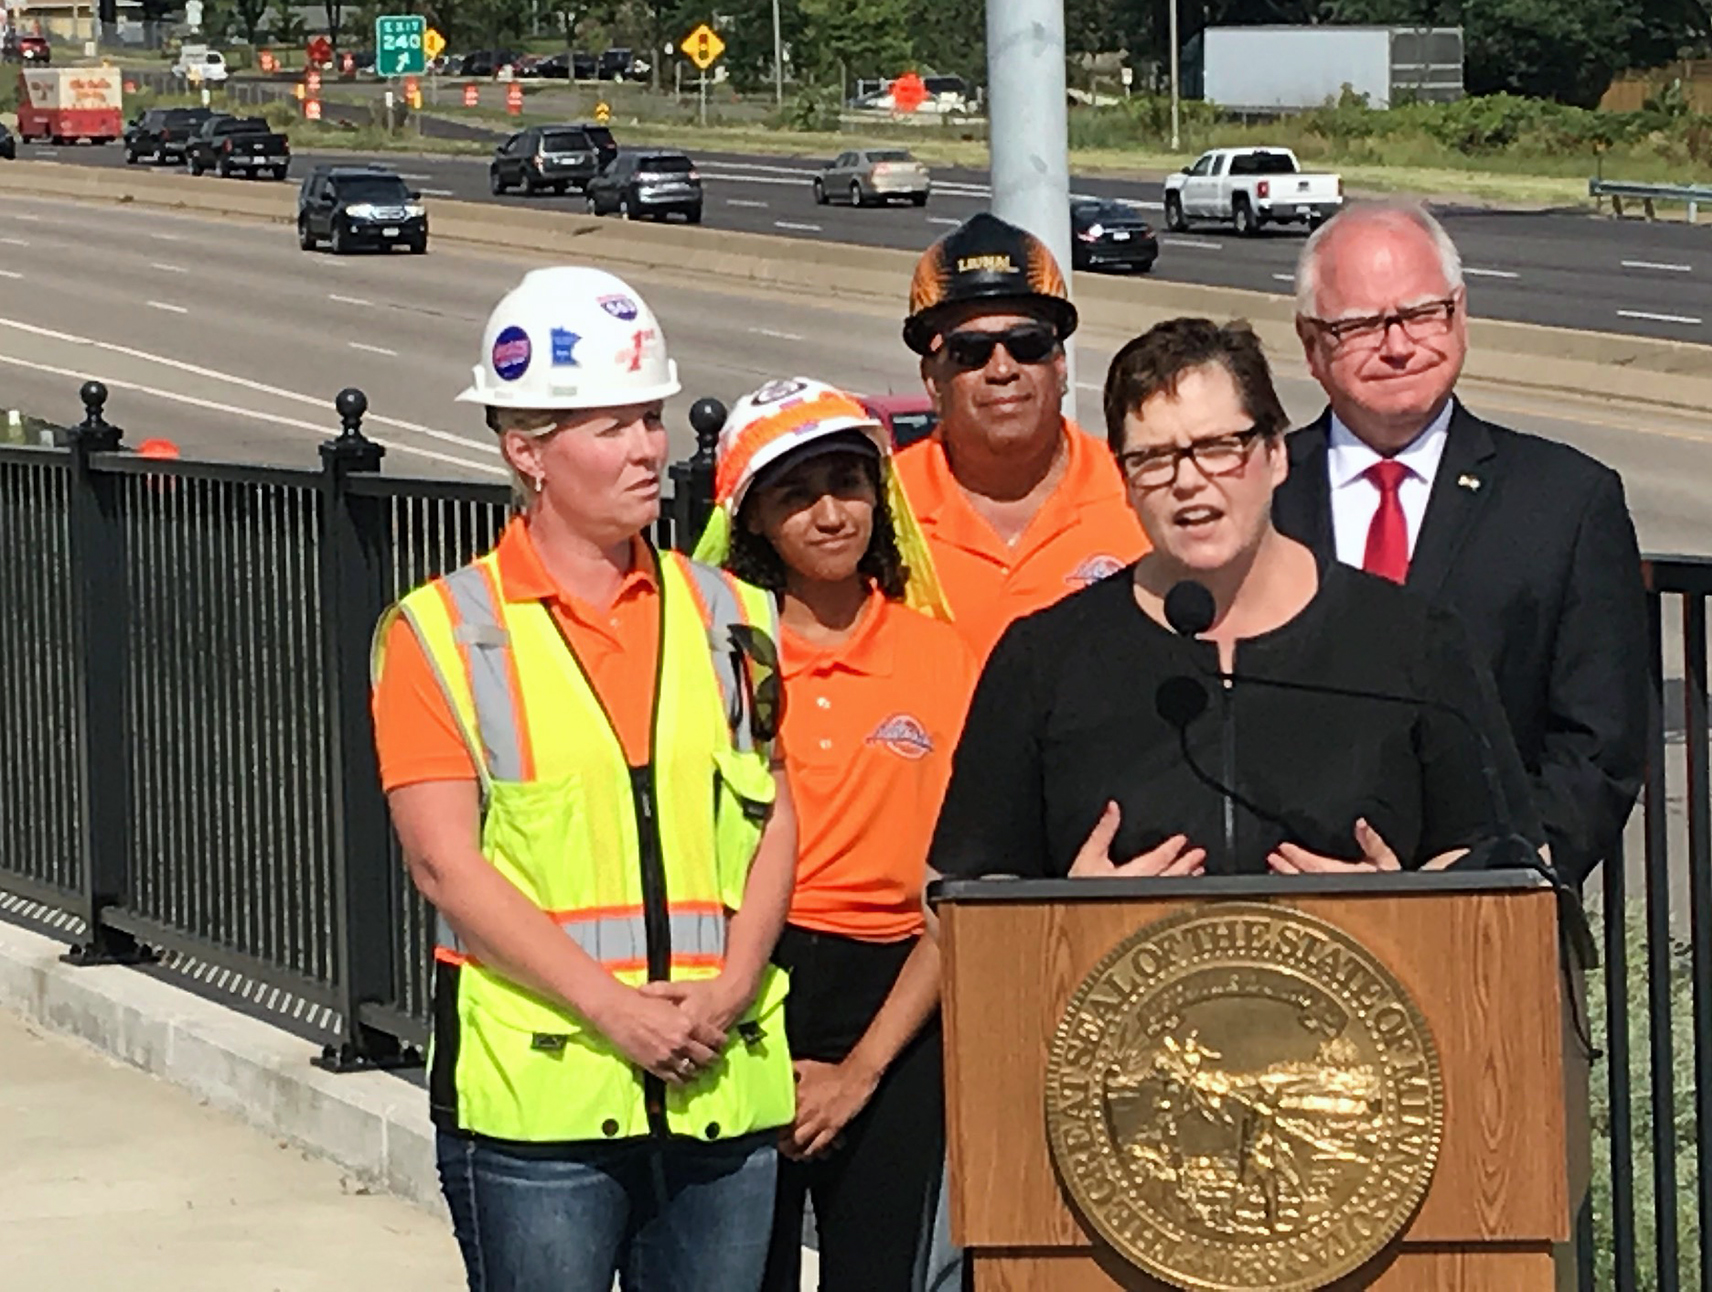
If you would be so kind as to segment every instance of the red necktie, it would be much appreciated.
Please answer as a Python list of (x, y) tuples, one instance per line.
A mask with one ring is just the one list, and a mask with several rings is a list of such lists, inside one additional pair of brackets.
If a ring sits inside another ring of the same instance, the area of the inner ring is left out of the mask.
[(1409, 549), (1407, 525), (1400, 499), (1400, 486), (1410, 469), (1398, 461), (1387, 459), (1374, 464), (1363, 473), (1380, 489), (1380, 500), (1368, 533), (1363, 564), (1363, 570), (1400, 584), (1406, 580), (1409, 563)]

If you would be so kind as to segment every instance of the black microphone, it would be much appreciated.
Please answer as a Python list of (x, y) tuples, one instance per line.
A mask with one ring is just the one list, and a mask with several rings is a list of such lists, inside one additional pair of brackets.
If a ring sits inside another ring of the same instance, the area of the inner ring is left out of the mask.
[[(1257, 686), (1300, 693), (1354, 699), (1426, 709), (1449, 716), (1472, 738), (1477, 748), (1488, 802), (1488, 815), (1497, 837), (1473, 854), (1483, 866), (1528, 869), (1544, 877), (1572, 912), (1564, 920), (1566, 931), (1587, 964), (1596, 953), (1579, 895), (1516, 829), (1512, 807), (1500, 775), (1496, 756), (1487, 733), (1460, 708), (1430, 697), (1281, 679), (1214, 669), (1208, 674), (1222, 684)], [(1184, 579), (1171, 586), (1164, 599), (1164, 612), (1169, 626), (1182, 637), (1195, 638), (1208, 629), (1216, 618), (1216, 602), (1208, 587), (1192, 579)], [(1174, 714), (1188, 714), (1179, 729), (1187, 748), (1186, 724), (1199, 715), (1200, 709), (1189, 715), (1185, 696), (1173, 698), (1170, 714), (1161, 703), (1161, 715), (1174, 722)], [(1228, 798), (1254, 811), (1231, 787), (1218, 787)], [(1191, 772), (1204, 781), (1211, 779), (1191, 763)], [(1263, 819), (1276, 820), (1271, 814), (1261, 813)]]

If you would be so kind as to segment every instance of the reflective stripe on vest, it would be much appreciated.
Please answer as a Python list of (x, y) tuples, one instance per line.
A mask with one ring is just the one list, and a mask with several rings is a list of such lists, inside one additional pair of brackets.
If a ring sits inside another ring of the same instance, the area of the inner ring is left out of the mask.
[[(645, 914), (640, 907), (628, 913), (576, 912), (548, 912), (570, 939), (611, 973), (618, 974), (647, 970), (647, 942)], [(667, 914), (673, 963), (717, 968), (724, 963), (728, 920), (723, 905), (701, 912), (679, 905)], [(436, 913), (436, 958), (449, 963), (466, 964), (475, 962), (450, 924)]]

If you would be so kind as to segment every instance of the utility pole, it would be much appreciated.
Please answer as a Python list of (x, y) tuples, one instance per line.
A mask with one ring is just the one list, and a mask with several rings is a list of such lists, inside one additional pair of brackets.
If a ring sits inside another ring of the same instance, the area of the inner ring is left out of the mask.
[(1170, 0), (1169, 16), (1170, 72), (1170, 101), (1171, 138), (1170, 145), (1173, 152), (1180, 151), (1180, 80), (1178, 14), (1178, 0)]
[[(986, 26), (988, 53), (988, 121), (993, 213), (1027, 230), (1044, 241), (1070, 282), (1072, 261), (1070, 232), (1065, 49), (1063, 0), (986, 0)], [(1074, 418), (1075, 386), (1074, 345), (1065, 343), (1069, 376), (1064, 402), (1066, 414)]]
[(772, 13), (776, 106), (782, 106), (783, 99), (782, 51), (780, 0), (772, 0)]

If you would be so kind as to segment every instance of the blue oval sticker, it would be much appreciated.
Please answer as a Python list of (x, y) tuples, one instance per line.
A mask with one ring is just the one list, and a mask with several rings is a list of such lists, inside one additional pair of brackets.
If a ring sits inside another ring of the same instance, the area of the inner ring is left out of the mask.
[(527, 332), (520, 327), (513, 325), (502, 330), (495, 339), (492, 354), (493, 368), (500, 379), (508, 382), (518, 380), (527, 371), (532, 357), (532, 346)]

